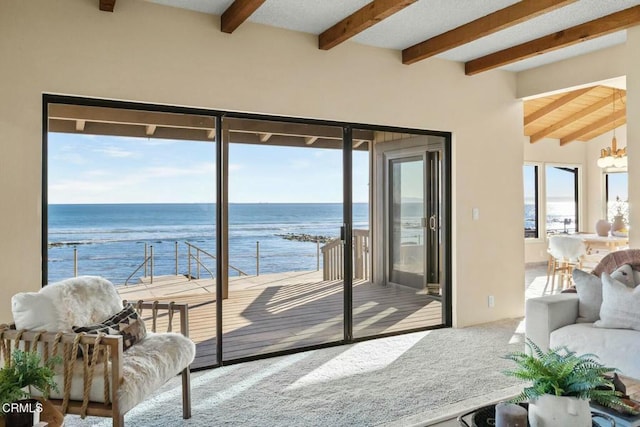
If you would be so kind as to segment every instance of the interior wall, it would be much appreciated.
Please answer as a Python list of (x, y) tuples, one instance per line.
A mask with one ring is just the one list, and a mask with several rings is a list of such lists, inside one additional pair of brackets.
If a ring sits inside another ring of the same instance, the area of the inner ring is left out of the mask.
[[(218, 17), (135, 0), (118, 0), (114, 13), (99, 12), (96, 1), (62, 0), (3, 0), (0, 4), (0, 56), (3, 60), (0, 96), (0, 199), (4, 205), (0, 213), (0, 270), (3, 274), (0, 303), (0, 322), (9, 320), (9, 297), (17, 292), (40, 288), (41, 194), (41, 146), (42, 92), (261, 113), (448, 131), (453, 132), (453, 248), (454, 324), (458, 327), (523, 315), (522, 182), (523, 135), (522, 126), (522, 103), (516, 99), (516, 81), (513, 73), (496, 71), (465, 77), (463, 64), (433, 59), (409, 66), (402, 65), (399, 52), (347, 42), (327, 52), (317, 49), (317, 36), (246, 23), (231, 35), (220, 32)], [(480, 208), (480, 219), (472, 221), (472, 208)], [(495, 296), (495, 308), (488, 308), (487, 295)], [(495, 167), (495, 152), (504, 160), (499, 168)]]
[(517, 95), (520, 99), (560, 91), (566, 91), (584, 86), (590, 86), (597, 82), (625, 77), (627, 69), (627, 53), (625, 43), (586, 54), (520, 72), (517, 75)]
[[(628, 175), (629, 183), (640, 183), (640, 120), (637, 120), (640, 116), (640, 56), (637, 52), (640, 45), (640, 27), (637, 26), (627, 30), (626, 52), (627, 68), (627, 130), (628, 152)], [(640, 186), (629, 185), (629, 219), (630, 225), (629, 230), (630, 248), (640, 248), (640, 203)]]

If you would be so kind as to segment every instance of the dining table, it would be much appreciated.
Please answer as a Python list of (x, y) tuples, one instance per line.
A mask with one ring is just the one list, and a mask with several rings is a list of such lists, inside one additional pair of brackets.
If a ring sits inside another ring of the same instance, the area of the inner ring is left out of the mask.
[(629, 243), (629, 239), (628, 236), (618, 236), (612, 235), (604, 236), (600, 236), (596, 234), (584, 233), (586, 234), (578, 234), (577, 237), (579, 237), (584, 241), (587, 250), (587, 254), (591, 254), (595, 248), (604, 248), (610, 252), (627, 247)]

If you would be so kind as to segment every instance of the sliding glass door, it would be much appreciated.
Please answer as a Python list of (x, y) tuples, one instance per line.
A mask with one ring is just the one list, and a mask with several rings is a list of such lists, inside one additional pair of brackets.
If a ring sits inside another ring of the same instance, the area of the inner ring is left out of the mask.
[(298, 119), (45, 95), (43, 154), (43, 284), (78, 275), (101, 275), (112, 281), (123, 299), (170, 301), (189, 304), (189, 334), (196, 344), (195, 369), (420, 329), (449, 325), (447, 237), (450, 233), (445, 209), (449, 202), (444, 182), (443, 161), (447, 137), (429, 132)]
[(448, 217), (443, 209), (446, 194), (443, 176), (445, 138), (401, 133), (388, 133), (376, 151), (375, 170), (373, 176), (375, 204), (372, 241), (375, 252), (372, 257), (373, 264), (380, 267), (372, 276), (372, 282), (363, 286), (354, 286), (354, 337), (374, 336), (448, 324), (450, 316), (445, 243), (442, 237), (448, 231)]
[(342, 341), (344, 326), (344, 239), (341, 235), (344, 219), (342, 129), (338, 127), (251, 119), (225, 118), (223, 139), (228, 149), (227, 179), (228, 184), (227, 229), (228, 261), (227, 296), (223, 302), (223, 360), (234, 360)]

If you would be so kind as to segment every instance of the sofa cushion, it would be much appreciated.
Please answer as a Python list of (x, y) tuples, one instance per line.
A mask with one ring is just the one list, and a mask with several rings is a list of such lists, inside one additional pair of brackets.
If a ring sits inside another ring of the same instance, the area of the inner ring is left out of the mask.
[[(105, 319), (119, 312), (123, 308), (122, 301), (113, 284), (104, 278), (96, 276), (82, 276), (50, 284), (42, 288), (39, 292), (23, 293), (16, 294), (12, 298), (12, 310), (15, 324), (17, 329), (26, 329), (71, 332), (74, 325), (90, 325)], [(47, 304), (50, 309), (44, 309)]]
[[(600, 318), (600, 310), (602, 303), (602, 281), (600, 277), (594, 275), (578, 269), (574, 269), (573, 274), (573, 280), (575, 284), (579, 300), (579, 310), (577, 322), (593, 323)], [(634, 280), (633, 271), (630, 265), (626, 264), (621, 266), (610, 275), (612, 277), (630, 287), (635, 286)]]
[(123, 336), (123, 351), (128, 350), (131, 346), (140, 341), (146, 336), (146, 330), (144, 322), (140, 317), (132, 304), (127, 304), (124, 309), (112, 316), (96, 324), (84, 326), (74, 326), (73, 329), (75, 333), (85, 332), (91, 334), (104, 333), (110, 335), (114, 335), (118, 334)]
[[(177, 333), (162, 333), (158, 334), (150, 332), (142, 341), (134, 345), (122, 357), (123, 373), (123, 381), (118, 392), (120, 400), (120, 407), (123, 413), (128, 411), (141, 402), (153, 392), (159, 388), (167, 381), (179, 373), (191, 363), (195, 356), (195, 345), (189, 338)], [(100, 363), (94, 367), (94, 376), (90, 390), (90, 402), (104, 402), (104, 365)], [(82, 400), (84, 387), (83, 380), (83, 361), (79, 360), (74, 363), (74, 373), (71, 384), (70, 396), (71, 400)], [(59, 392), (51, 391), (50, 397), (56, 399), (62, 399), (63, 383), (63, 377), (61, 373), (54, 378), (59, 385)], [(32, 394), (36, 396), (42, 395), (37, 390), (31, 389)]]
[(627, 329), (607, 329), (594, 327), (592, 323), (576, 323), (557, 329), (550, 334), (550, 347), (567, 346), (570, 350), (575, 351), (579, 354), (592, 353), (598, 356), (600, 362), (607, 366), (619, 369), (621, 374), (640, 379), (640, 364), (636, 355), (640, 354), (640, 333), (636, 331)]
[(602, 277), (603, 286), (602, 291), (603, 302), (600, 311), (600, 319), (594, 323), (594, 326), (602, 328), (633, 329), (640, 332), (640, 287), (630, 288), (603, 272)]

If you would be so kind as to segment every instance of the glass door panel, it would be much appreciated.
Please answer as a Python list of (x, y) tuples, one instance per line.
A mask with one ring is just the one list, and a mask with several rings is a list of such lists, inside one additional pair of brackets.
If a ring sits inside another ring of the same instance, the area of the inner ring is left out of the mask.
[(425, 287), (425, 206), (425, 190), (424, 186), (425, 164), (422, 156), (389, 160), (389, 221), (390, 243), (389, 252), (390, 278), (391, 282), (421, 289)]
[(222, 167), (228, 171), (227, 245), (228, 275), (222, 282), (229, 292), (223, 302), (223, 361), (249, 358), (344, 340), (344, 242), (341, 238), (341, 228), (344, 222), (342, 128), (288, 122), (225, 117), (223, 141), (228, 141), (228, 164)]
[(48, 103), (47, 159), (46, 254), (43, 272), (47, 283), (83, 275), (99, 275), (112, 282), (122, 299), (184, 303), (189, 304), (190, 336), (196, 343), (196, 357), (192, 367), (198, 368), (216, 364), (215, 259), (216, 143), (212, 136), (215, 131), (215, 117), (184, 113), (147, 111), (110, 107)]
[(372, 271), (367, 281), (353, 281), (353, 334), (355, 338), (374, 336), (443, 325), (447, 317), (443, 240), (447, 222), (443, 220), (443, 166), (444, 138), (402, 133), (385, 132), (377, 134), (379, 144), (374, 146), (374, 171), (372, 175), (373, 198), (372, 205), (379, 208), (372, 213), (370, 251)]
[(441, 276), (442, 265), (441, 222), (441, 173), (441, 150), (428, 151), (426, 155), (427, 163), (427, 170), (426, 199), (427, 214), (426, 245), (426, 276), (428, 293), (431, 295), (442, 295)]

